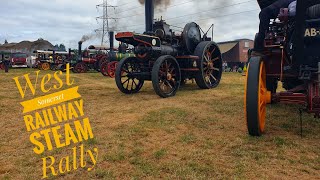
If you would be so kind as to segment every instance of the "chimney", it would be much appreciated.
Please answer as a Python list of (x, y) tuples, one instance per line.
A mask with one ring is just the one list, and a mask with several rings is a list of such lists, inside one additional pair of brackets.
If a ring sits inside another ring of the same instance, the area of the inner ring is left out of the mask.
[(68, 60), (72, 59), (71, 58), (71, 48), (69, 48), (68, 51)]
[(80, 41), (78, 43), (78, 52), (79, 58), (78, 56), (78, 61), (81, 61), (82, 59), (82, 43), (84, 42)]
[(145, 0), (145, 14), (146, 30), (147, 34), (149, 32), (153, 32), (153, 28), (154, 14), (154, 0)]
[(114, 32), (112, 31), (109, 32), (109, 36), (110, 40), (109, 38), (110, 44), (110, 50), (114, 50)]

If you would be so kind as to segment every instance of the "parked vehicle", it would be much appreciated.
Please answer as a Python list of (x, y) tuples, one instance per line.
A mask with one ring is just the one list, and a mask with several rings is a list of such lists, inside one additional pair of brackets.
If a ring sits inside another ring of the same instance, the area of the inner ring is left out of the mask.
[(125, 94), (133, 94), (139, 92), (146, 80), (152, 81), (153, 87), (155, 91), (161, 98), (174, 97), (179, 88), (181, 83), (188, 79), (194, 79), (200, 89), (211, 89), (217, 87), (220, 83), (222, 72), (222, 56), (218, 45), (209, 38), (206, 33), (202, 33), (200, 26), (194, 22), (186, 24), (181, 35), (176, 35), (170, 27), (164, 20), (154, 21), (154, 0), (145, 0), (145, 8), (146, 30), (144, 34), (139, 34), (132, 32), (121, 32), (116, 35), (116, 39), (121, 42), (134, 46), (134, 51), (135, 57), (130, 57), (122, 59), (117, 66), (115, 79), (118, 89)]
[[(265, 131), (266, 116), (267, 104), (272, 104), (279, 103), (300, 105), (305, 112), (314, 114), (316, 118), (320, 118), (320, 53), (319, 49), (320, 45), (320, 5), (319, 0), (297, 0), (297, 13), (295, 17), (290, 17), (287, 9), (282, 9), (278, 19), (272, 20), (265, 38), (264, 52), (262, 56), (251, 56), (248, 67), (247, 74), (247, 79), (245, 95), (245, 112), (248, 131), (251, 136), (261, 136)], [(278, 81), (281, 81), (286, 91), (282, 92), (277, 92)], [(263, 8), (263, 4), (259, 5)]]
[(27, 62), (27, 54), (23, 53), (12, 53), (11, 58), (11, 67), (16, 68), (16, 67), (23, 68), (21, 67), (25, 68), (28, 67)]

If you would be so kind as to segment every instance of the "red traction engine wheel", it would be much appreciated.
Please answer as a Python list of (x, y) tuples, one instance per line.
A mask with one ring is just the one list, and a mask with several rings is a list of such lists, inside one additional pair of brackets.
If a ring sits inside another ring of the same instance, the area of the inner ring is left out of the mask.
[(114, 61), (107, 64), (107, 74), (110, 76), (108, 77), (115, 78), (115, 73), (118, 63), (117, 61)]
[(0, 70), (4, 70), (5, 68), (5, 67), (4, 63), (0, 63)]
[(74, 67), (74, 72), (77, 73), (86, 73), (88, 70), (87, 66), (84, 62), (81, 62), (77, 63)]
[(100, 71), (103, 76), (109, 76), (107, 71), (108, 69), (108, 62), (104, 62), (101, 64), (101, 68)]

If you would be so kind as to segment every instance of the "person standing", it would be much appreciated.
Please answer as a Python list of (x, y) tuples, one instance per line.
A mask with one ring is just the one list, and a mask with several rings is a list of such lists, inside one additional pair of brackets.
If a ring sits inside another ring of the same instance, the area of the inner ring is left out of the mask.
[(254, 49), (253, 54), (259, 54), (259, 55), (263, 52), (264, 48), (264, 44), (265, 34), (269, 27), (270, 21), (272, 19), (278, 18), (277, 17), (281, 8), (286, 8), (290, 5), (289, 4), (296, 0), (272, 0), (274, 1), (266, 0), (258, 0), (258, 2), (262, 7), (265, 6), (267, 6), (266, 7), (262, 9), (259, 15), (260, 23), (259, 27), (259, 31), (255, 40), (254, 45)]

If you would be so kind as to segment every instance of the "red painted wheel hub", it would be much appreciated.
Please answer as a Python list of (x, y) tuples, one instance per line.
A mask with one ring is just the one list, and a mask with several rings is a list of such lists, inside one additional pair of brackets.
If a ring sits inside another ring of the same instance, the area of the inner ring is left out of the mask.
[(115, 74), (116, 68), (118, 64), (118, 62), (114, 61), (107, 64), (107, 71), (108, 75), (112, 78), (115, 78)]
[(79, 73), (86, 73), (87, 71), (86, 64), (82, 63), (78, 63), (75, 67), (76, 72)]

